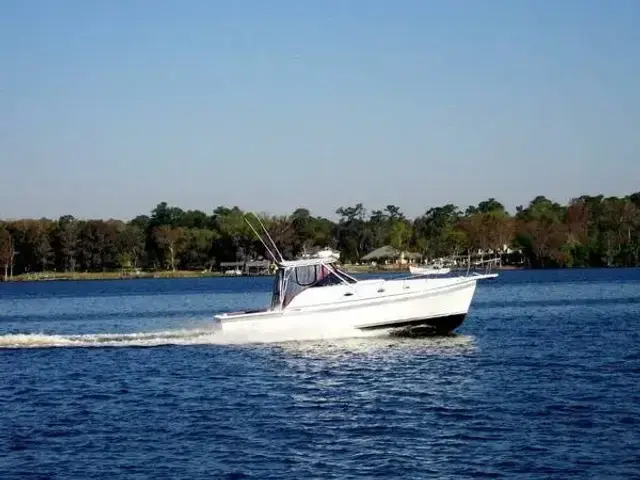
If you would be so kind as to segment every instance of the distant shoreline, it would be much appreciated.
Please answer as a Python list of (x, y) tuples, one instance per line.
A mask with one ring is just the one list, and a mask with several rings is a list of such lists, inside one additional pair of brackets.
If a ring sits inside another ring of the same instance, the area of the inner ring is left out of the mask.
[[(229, 275), (219, 272), (207, 272), (187, 270), (179, 270), (175, 271), (163, 271), (141, 272), (136, 274), (117, 272), (51, 272), (20, 274), (5, 281), (0, 276), (0, 283), (56, 282), (73, 281), (100, 281), (123, 280), (159, 279), (185, 279), (208, 278), (231, 278), (254, 277), (269, 277), (273, 274), (261, 275), (254, 274), (248, 275)], [(379, 268), (363, 265), (348, 265), (343, 267), (346, 272), (352, 274), (410, 273), (408, 268), (394, 268), (390, 266)], [(492, 267), (491, 272), (497, 272), (523, 270), (575, 270), (600, 268), (615, 269), (628, 267), (580, 267), (562, 268), (554, 267), (535, 269), (517, 266)], [(452, 271), (466, 272), (466, 268), (460, 268)]]
[[(117, 271), (97, 272), (48, 272), (24, 273), (8, 279), (6, 283), (58, 281), (91, 281), (151, 279), (175, 279), (198, 278), (213, 278), (260, 277), (272, 275), (243, 275), (239, 276), (229, 275), (215, 271), (175, 270), (177, 271), (151, 271), (135, 273)], [(399, 268), (391, 266), (385, 266), (378, 268), (367, 265), (347, 265), (343, 267), (346, 272), (353, 274), (398, 273), (408, 273), (408, 266), (403, 266)], [(513, 266), (505, 266), (492, 268), (493, 271), (522, 270), (526, 268)], [(4, 282), (0, 276), (0, 283)], [(461, 267), (461, 271), (467, 270)]]
[(116, 271), (106, 272), (49, 272), (27, 273), (21, 274), (7, 280), (8, 283), (13, 282), (33, 282), (56, 281), (80, 281), (103, 280), (125, 280), (148, 279), (177, 278), (198, 278), (219, 277), (228, 276), (218, 272), (183, 271), (179, 270), (177, 271), (159, 271), (132, 273)]

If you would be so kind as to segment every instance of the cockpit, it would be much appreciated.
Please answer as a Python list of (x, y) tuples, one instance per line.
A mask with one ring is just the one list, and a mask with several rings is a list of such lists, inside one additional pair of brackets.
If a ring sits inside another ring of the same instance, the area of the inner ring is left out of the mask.
[(286, 266), (277, 270), (276, 277), (274, 281), (271, 308), (285, 307), (290, 303), (292, 299), (303, 291), (309, 288), (316, 288), (334, 285), (355, 283), (358, 281), (345, 272), (334, 263), (322, 263), (318, 264), (306, 264), (290, 266)]

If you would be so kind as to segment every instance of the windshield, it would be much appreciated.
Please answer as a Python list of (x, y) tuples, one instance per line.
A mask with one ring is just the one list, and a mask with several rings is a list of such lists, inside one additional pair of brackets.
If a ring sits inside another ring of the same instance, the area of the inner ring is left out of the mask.
[[(337, 268), (334, 264), (330, 266), (322, 265), (307, 265), (290, 268), (285, 270), (279, 269), (274, 280), (273, 293), (271, 305), (273, 309), (279, 306), (282, 298), (282, 306), (286, 307), (295, 297), (308, 288), (313, 288), (340, 284), (345, 282), (352, 283), (356, 281)], [(337, 271), (346, 280), (342, 280), (335, 272)]]

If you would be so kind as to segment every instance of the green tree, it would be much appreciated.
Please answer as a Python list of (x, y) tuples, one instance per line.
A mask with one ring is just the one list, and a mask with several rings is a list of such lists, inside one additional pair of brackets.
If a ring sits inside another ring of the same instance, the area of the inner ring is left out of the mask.
[(352, 207), (341, 207), (336, 210), (336, 213), (341, 216), (338, 226), (336, 227), (338, 246), (344, 261), (359, 261), (362, 256), (370, 249), (373, 243), (373, 236), (370, 228), (365, 219), (366, 211), (361, 203), (359, 203)]
[(154, 238), (158, 246), (164, 253), (165, 260), (168, 266), (172, 271), (176, 271), (176, 260), (182, 249), (186, 238), (185, 231), (182, 227), (175, 227), (173, 228), (168, 225), (161, 225), (154, 228), (153, 231)]
[(211, 270), (213, 263), (213, 245), (217, 234), (212, 230), (205, 228), (192, 228), (186, 230), (185, 248), (183, 249), (181, 259), (181, 264), (188, 268), (196, 268), (200, 269), (204, 267)]
[(215, 246), (221, 260), (228, 260), (233, 261), (242, 260), (246, 260), (257, 254), (258, 251), (262, 251), (258, 244), (254, 234), (244, 218), (244, 212), (235, 205), (233, 208), (219, 207), (214, 211), (213, 220), (216, 229), (220, 234), (216, 242)]
[[(421, 252), (426, 256), (431, 257), (441, 257), (453, 255), (462, 248), (460, 236), (455, 231), (459, 221), (461, 214), (457, 207), (451, 203), (446, 205), (431, 208), (423, 215), (417, 218), (414, 222), (415, 235), (414, 238), (414, 244), (427, 248)], [(423, 240), (419, 240), (422, 236)]]
[(389, 230), (389, 244), (397, 250), (401, 252), (405, 251), (407, 249), (408, 243), (411, 237), (411, 233), (410, 226), (406, 222), (402, 220), (394, 219), (391, 224)]
[(3, 276), (5, 281), (9, 281), (9, 275), (10, 269), (13, 264), (13, 261), (15, 253), (13, 246), (13, 240), (9, 231), (2, 225), (0, 225), (0, 265), (4, 270)]
[(141, 259), (144, 254), (145, 248), (145, 232), (136, 224), (130, 223), (122, 225), (118, 230), (116, 241), (117, 249), (119, 254), (120, 262), (122, 268), (138, 268)]
[(70, 215), (66, 215), (59, 218), (52, 232), (53, 246), (56, 259), (56, 266), (65, 271), (74, 271), (76, 264), (76, 258), (78, 243), (78, 224), (75, 218)]

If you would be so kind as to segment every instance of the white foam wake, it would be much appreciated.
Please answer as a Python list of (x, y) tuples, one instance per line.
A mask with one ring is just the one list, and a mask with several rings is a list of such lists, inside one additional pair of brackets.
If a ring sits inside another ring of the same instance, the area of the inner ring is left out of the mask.
[(37, 333), (19, 334), (10, 334), (0, 335), (0, 348), (36, 348), (59, 347), (145, 347), (167, 345), (190, 345), (214, 343), (213, 338), (216, 334), (210, 330), (174, 330), (172, 331), (144, 332), (135, 333), (91, 334), (66, 335)]
[(285, 331), (271, 332), (250, 329), (230, 332), (225, 332), (215, 329), (181, 329), (151, 332), (121, 333), (87, 334), (64, 335), (58, 334), (31, 333), (9, 334), (0, 335), (0, 349), (13, 348), (89, 347), (149, 347), (169, 345), (187, 345), (269, 343), (363, 337), (374, 336), (370, 333), (352, 329), (327, 332), (320, 329), (298, 328), (293, 328)]

